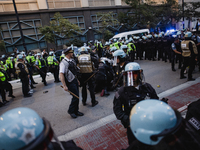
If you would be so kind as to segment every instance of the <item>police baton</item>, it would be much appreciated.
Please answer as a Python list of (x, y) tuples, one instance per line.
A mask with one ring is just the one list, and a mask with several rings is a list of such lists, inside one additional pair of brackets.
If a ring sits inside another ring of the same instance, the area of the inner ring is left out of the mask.
[(84, 84), (92, 78), (99, 70), (98, 70), (90, 76), (85, 82), (84, 80)]
[[(68, 92), (74, 96), (79, 99), (79, 97), (72, 92), (68, 90)], [(62, 85), (60, 87), (64, 88)]]
[(123, 73), (122, 73), (114, 86), (115, 88), (117, 86), (120, 80), (123, 75)]

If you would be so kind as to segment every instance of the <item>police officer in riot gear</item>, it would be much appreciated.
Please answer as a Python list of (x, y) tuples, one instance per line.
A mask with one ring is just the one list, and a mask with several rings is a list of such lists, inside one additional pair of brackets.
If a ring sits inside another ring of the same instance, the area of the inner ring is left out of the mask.
[(114, 72), (115, 76), (113, 82), (113, 89), (115, 89), (117, 87), (121, 87), (123, 84), (123, 72), (125, 68), (126, 65), (129, 61), (126, 60), (126, 53), (122, 50), (116, 50), (113, 54), (114, 59), (113, 64), (114, 68)]
[(172, 49), (171, 54), (171, 65), (172, 71), (176, 71), (174, 67), (175, 65), (175, 60), (176, 58), (179, 62), (179, 70), (181, 68), (181, 64), (182, 62), (180, 58), (181, 58), (181, 52), (180, 43), (178, 38), (175, 38), (174, 41), (174, 43), (172, 43), (171, 48)]
[[(6, 72), (7, 71), (5, 71), (2, 69), (0, 69), (0, 89), (3, 103), (9, 102), (6, 100), (6, 94), (5, 90), (8, 90), (9, 92), (8, 98), (9, 97), (15, 98), (14, 94), (13, 96), (13, 91), (12, 86), (8, 81), (8, 76)], [(2, 106), (2, 104), (0, 101), (0, 106)]]
[(129, 144), (131, 144), (135, 139), (135, 138), (132, 132), (131, 132), (129, 119), (130, 113), (131, 110), (134, 105), (140, 101), (141, 101), (148, 98), (153, 99), (158, 99), (158, 97), (153, 87), (149, 84), (143, 81), (144, 76), (139, 64), (135, 62), (129, 62), (125, 67), (125, 69), (123, 73), (123, 82), (124, 86), (123, 86), (115, 93), (113, 111), (114, 109), (114, 113), (119, 121), (120, 119), (121, 121), (121, 122), (126, 129), (127, 127), (127, 135)]
[(14, 149), (18, 150), (21, 149), (26, 150), (24, 149), (31, 150), (82, 150), (82, 148), (76, 146), (75, 142), (73, 140), (67, 141), (59, 141), (51, 126), (49, 121), (48, 121), (44, 118), (42, 118), (33, 110), (29, 108), (22, 107), (18, 107), (10, 110), (4, 113), (0, 116), (1, 120), (0, 121), (0, 149), (8, 150)]
[(39, 84), (35, 82), (32, 76), (33, 74), (34, 67), (35, 61), (36, 61), (34, 55), (33, 57), (32, 52), (29, 52), (28, 56), (26, 56), (28, 71), (29, 69), (30, 79), (32, 84)]
[(98, 69), (98, 71), (96, 75), (95, 74), (95, 79), (96, 83), (95, 90), (96, 91), (100, 90), (101, 92), (100, 96), (109, 95), (111, 95), (108, 92), (108, 88), (112, 79), (113, 79), (113, 75), (114, 73), (111, 66), (110, 65), (110, 61), (112, 61), (107, 58), (103, 57), (102, 57), (99, 64)]
[(199, 142), (200, 136), (197, 127), (199, 124), (194, 117), (189, 122), (187, 119), (187, 114), (185, 121), (181, 115), (179, 111), (173, 110), (170, 106), (165, 103), (158, 100), (151, 99), (149, 100), (145, 100), (138, 103), (132, 108), (130, 116), (130, 127), (133, 133), (137, 140), (131, 143), (131, 145), (125, 150), (182, 150), (186, 150), (190, 149), (195, 150), (199, 150), (200, 146)]
[(129, 40), (128, 46), (127, 44), (128, 49), (127, 54), (129, 55), (130, 59), (130, 61), (134, 62), (133, 61), (135, 60), (135, 56), (136, 48), (133, 42), (133, 40), (131, 37)]
[[(79, 95), (79, 87), (80, 83), (77, 78), (78, 70), (75, 60), (73, 59), (74, 53), (73, 55), (73, 51), (71, 47), (68, 47), (68, 48), (64, 50), (65, 58), (61, 61), (60, 65), (60, 69), (59, 71), (60, 75), (60, 79), (63, 85), (63, 89), (66, 91), (68, 91), (68, 90), (74, 94), (72, 98), (71, 103), (69, 107), (68, 112), (72, 118), (77, 118), (77, 116), (81, 116), (85, 115), (83, 113), (79, 112), (79, 99), (77, 98)], [(77, 96), (74, 96), (75, 95)]]
[(54, 53), (55, 52), (51, 51), (50, 50), (49, 55), (47, 58), (47, 62), (49, 67), (49, 70), (52, 74), (53, 72), (54, 78), (54, 82), (58, 83), (59, 81), (60, 83), (59, 78), (59, 65), (58, 67), (59, 63), (58, 60), (55, 58)]
[(30, 88), (29, 90), (29, 79), (30, 75), (29, 77), (29, 72), (27, 67), (25, 63), (22, 55), (18, 55), (18, 59), (16, 65), (15, 63), (16, 72), (21, 80), (22, 84), (22, 90), (24, 97), (29, 97), (33, 96), (29, 93)]
[(40, 53), (37, 53), (37, 58), (35, 63), (37, 70), (38, 68), (39, 73), (42, 78), (42, 82), (43, 82), (45, 86), (47, 86), (46, 77), (47, 71), (47, 67), (46, 60), (43, 58), (42, 57)]
[(184, 76), (184, 72), (187, 66), (189, 66), (188, 77), (188, 81), (193, 81), (196, 79), (192, 78), (192, 73), (195, 67), (195, 62), (196, 56), (198, 53), (197, 48), (195, 44), (191, 39), (192, 33), (190, 32), (186, 32), (185, 35), (185, 41), (184, 39), (181, 43), (182, 55), (184, 60), (183, 61), (183, 65), (181, 69), (180, 75), (180, 79), (187, 78)]
[(93, 75), (94, 75), (94, 69), (93, 62), (97, 61), (96, 60), (96, 58), (91, 56), (88, 52), (86, 48), (85, 47), (81, 47), (81, 53), (79, 57), (78, 55), (78, 65), (80, 69), (80, 81), (82, 88), (82, 102), (84, 106), (86, 105), (87, 97), (87, 84), (89, 87), (90, 95), (91, 99), (92, 107), (96, 106), (98, 103), (95, 98), (94, 87), (95, 87), (94, 85), (95, 83)]

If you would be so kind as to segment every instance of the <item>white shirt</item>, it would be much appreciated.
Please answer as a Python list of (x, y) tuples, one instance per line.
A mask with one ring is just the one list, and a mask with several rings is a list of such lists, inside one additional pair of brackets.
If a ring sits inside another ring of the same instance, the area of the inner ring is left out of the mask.
[[(60, 72), (61, 73), (65, 73), (65, 65), (64, 62), (63, 64), (61, 60), (60, 67), (59, 73)], [(66, 59), (67, 61), (71, 61), (73, 60), (66, 58), (68, 57), (63, 58)]]

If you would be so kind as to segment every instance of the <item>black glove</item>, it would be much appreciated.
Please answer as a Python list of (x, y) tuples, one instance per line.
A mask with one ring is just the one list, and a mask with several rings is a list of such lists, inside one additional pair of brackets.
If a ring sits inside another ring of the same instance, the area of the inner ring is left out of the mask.
[(168, 104), (168, 98), (163, 98), (160, 100)]

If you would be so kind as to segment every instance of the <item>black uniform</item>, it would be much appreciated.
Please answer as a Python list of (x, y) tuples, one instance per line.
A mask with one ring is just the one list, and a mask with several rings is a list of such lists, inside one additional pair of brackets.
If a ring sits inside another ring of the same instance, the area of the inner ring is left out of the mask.
[(128, 141), (130, 145), (135, 139), (135, 138), (130, 128), (130, 122), (129, 120), (130, 112), (132, 108), (136, 103), (140, 101), (148, 98), (153, 99), (159, 99), (154, 89), (150, 84), (146, 83), (139, 85), (139, 89), (136, 88), (132, 86), (126, 87), (121, 87), (115, 95), (114, 100), (114, 105), (113, 109), (116, 116), (118, 120), (121, 120), (121, 122), (126, 129), (127, 127), (127, 131)]
[(2, 72), (6, 78), (6, 80), (5, 81), (1, 81), (0, 79), (0, 87), (2, 99), (3, 102), (6, 102), (6, 94), (5, 90), (9, 91), (9, 97), (13, 97), (14, 99), (12, 86), (8, 81), (8, 76), (6, 72), (7, 71), (5, 71), (1, 69), (0, 68), (0, 72)]
[[(92, 73), (81, 73), (80, 76), (81, 77), (80, 80), (82, 88), (82, 99), (83, 105), (86, 105), (87, 97), (87, 84), (89, 88), (88, 88), (90, 93), (91, 101), (92, 105), (94, 106), (96, 102), (95, 95), (95, 84), (94, 75), (93, 77), (94, 72), (90, 72)], [(92, 63), (96, 62), (96, 57), (94, 57), (90, 55), (91, 59), (91, 62), (94, 62)]]
[(159, 38), (157, 40), (157, 48), (156, 46), (158, 53), (158, 60), (162, 59), (163, 57), (163, 53), (162, 40), (163, 39)]
[(29, 80), (28, 76), (29, 74), (25, 69), (25, 67), (23, 63), (20, 63), (16, 66), (19, 67), (20, 70), (19, 77), (21, 79), (22, 85), (22, 91), (24, 96), (28, 96), (29, 94), (29, 89), (30, 91), (29, 86)]
[(110, 65), (106, 63), (101, 62), (100, 64), (99, 62), (98, 71), (98, 72), (95, 77), (96, 84), (95, 89), (96, 92), (100, 90), (101, 92), (102, 88), (104, 90), (104, 94), (106, 95), (108, 94), (107, 91), (109, 86), (110, 88), (110, 83), (113, 78), (113, 75), (114, 73)]
[(113, 82), (113, 88), (120, 87), (123, 85), (123, 72), (125, 69), (126, 64), (130, 63), (128, 62), (130, 61), (125, 61), (124, 65), (122, 66), (121, 67), (118, 63), (116, 67), (114, 67), (115, 76)]
[[(181, 54), (178, 54), (174, 52), (172, 48), (171, 49), (171, 62), (172, 70), (175, 70), (174, 65), (175, 67), (175, 60), (178, 60), (179, 65), (178, 63), (178, 68), (181, 69), (182, 59), (182, 58)], [(175, 46), (177, 51), (180, 52), (181, 52), (181, 49), (180, 42), (178, 43), (174, 43)]]

